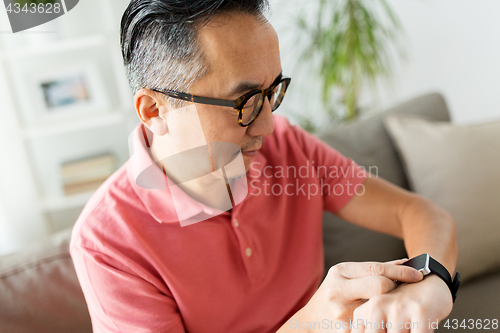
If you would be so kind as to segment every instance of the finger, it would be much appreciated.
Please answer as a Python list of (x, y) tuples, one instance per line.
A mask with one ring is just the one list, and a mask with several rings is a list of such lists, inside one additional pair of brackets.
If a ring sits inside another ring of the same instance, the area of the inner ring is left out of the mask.
[(364, 333), (365, 331), (364, 321), (361, 319), (355, 319), (357, 320), (353, 320), (353, 323), (351, 333)]
[[(353, 328), (352, 318), (350, 319), (339, 319), (335, 321), (331, 324), (331, 327), (333, 327), (335, 333), (352, 333), (352, 326)], [(330, 332), (330, 331), (331, 330), (327, 331)]]
[(386, 321), (381, 312), (377, 312), (379, 313), (374, 314), (374, 316), (365, 319), (365, 323), (364, 324), (366, 333), (385, 333), (386, 331)]
[(414, 333), (431, 333), (434, 331), (431, 327), (431, 320), (429, 320), (429, 316), (424, 316), (423, 313), (420, 313), (413, 317), (412, 318), (411, 327), (409, 332)]
[(403, 259), (398, 259), (390, 261), (384, 262), (388, 264), (393, 264), (398, 265), (408, 260), (408, 258), (401, 258)]
[[(358, 315), (354, 315), (353, 317), (351, 333), (363, 333), (365, 332), (364, 319)], [(355, 312), (356, 313), (357, 309)]]
[(393, 316), (386, 322), (387, 333), (408, 333), (413, 332), (411, 329), (411, 322), (408, 320), (404, 320), (400, 317)]
[(355, 316), (360, 316), (364, 323), (364, 333), (386, 333), (386, 323), (385, 316), (382, 310), (378, 308), (363, 307), (359, 313)]
[(393, 280), (396, 280), (402, 282), (415, 282), (420, 281), (423, 277), (422, 273), (411, 267), (391, 264), (387, 263), (371, 262), (348, 262), (346, 263), (341, 263), (333, 266), (343, 277), (350, 279), (354, 279), (369, 276), (383, 276)]
[(346, 300), (352, 301), (360, 299), (369, 299), (375, 296), (381, 295), (387, 293), (392, 290), (396, 288), (396, 283), (392, 280), (385, 277), (379, 276), (369, 276), (356, 279), (352, 279), (344, 280), (342, 287), (344, 291), (343, 295)]
[(364, 333), (365, 331), (365, 312), (366, 306), (362, 305), (360, 306), (354, 310), (353, 315), (353, 324), (352, 328), (351, 333)]

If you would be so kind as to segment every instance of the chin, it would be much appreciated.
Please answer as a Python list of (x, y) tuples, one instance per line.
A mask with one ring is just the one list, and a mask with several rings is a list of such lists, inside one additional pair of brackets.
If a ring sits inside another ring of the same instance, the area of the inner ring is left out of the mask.
[(248, 175), (253, 158), (248, 157), (244, 157), (244, 161), (245, 171)]

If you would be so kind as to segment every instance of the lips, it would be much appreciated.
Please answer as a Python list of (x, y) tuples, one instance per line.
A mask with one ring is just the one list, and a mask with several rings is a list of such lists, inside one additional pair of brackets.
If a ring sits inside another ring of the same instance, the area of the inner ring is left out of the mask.
[(245, 150), (243, 150), (242, 153), (244, 156), (251, 157), (255, 157), (260, 149), (259, 147), (259, 149), (255, 149), (249, 150), (251, 149)]

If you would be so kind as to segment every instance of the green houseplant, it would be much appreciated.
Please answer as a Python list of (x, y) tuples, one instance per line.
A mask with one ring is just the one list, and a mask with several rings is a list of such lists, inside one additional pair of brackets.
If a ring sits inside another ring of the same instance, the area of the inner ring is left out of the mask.
[[(402, 34), (402, 27), (397, 17), (386, 0), (319, 0), (315, 20), (307, 20), (302, 16), (298, 18), (298, 28), (307, 35), (310, 44), (306, 48), (302, 54), (302, 59), (313, 60), (318, 64), (317, 73), (321, 79), (322, 89), (322, 98), (327, 114), (332, 122), (341, 122), (355, 120), (360, 112), (358, 101), (360, 90), (366, 82), (373, 88), (378, 77), (389, 78), (392, 70), (391, 47), (399, 46), (399, 39)], [(400, 56), (404, 57), (404, 50), (396, 48)]]

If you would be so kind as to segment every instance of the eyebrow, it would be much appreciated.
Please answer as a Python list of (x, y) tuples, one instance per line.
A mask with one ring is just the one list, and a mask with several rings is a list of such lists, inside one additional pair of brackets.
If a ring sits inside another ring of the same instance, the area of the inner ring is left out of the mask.
[[(232, 96), (237, 94), (241, 94), (253, 90), (260, 89), (261, 85), (256, 83), (250, 82), (241, 82), (226, 95), (228, 96)], [(282, 76), (282, 72), (280, 72), (280, 74), (273, 81), (273, 83), (277, 79)]]

